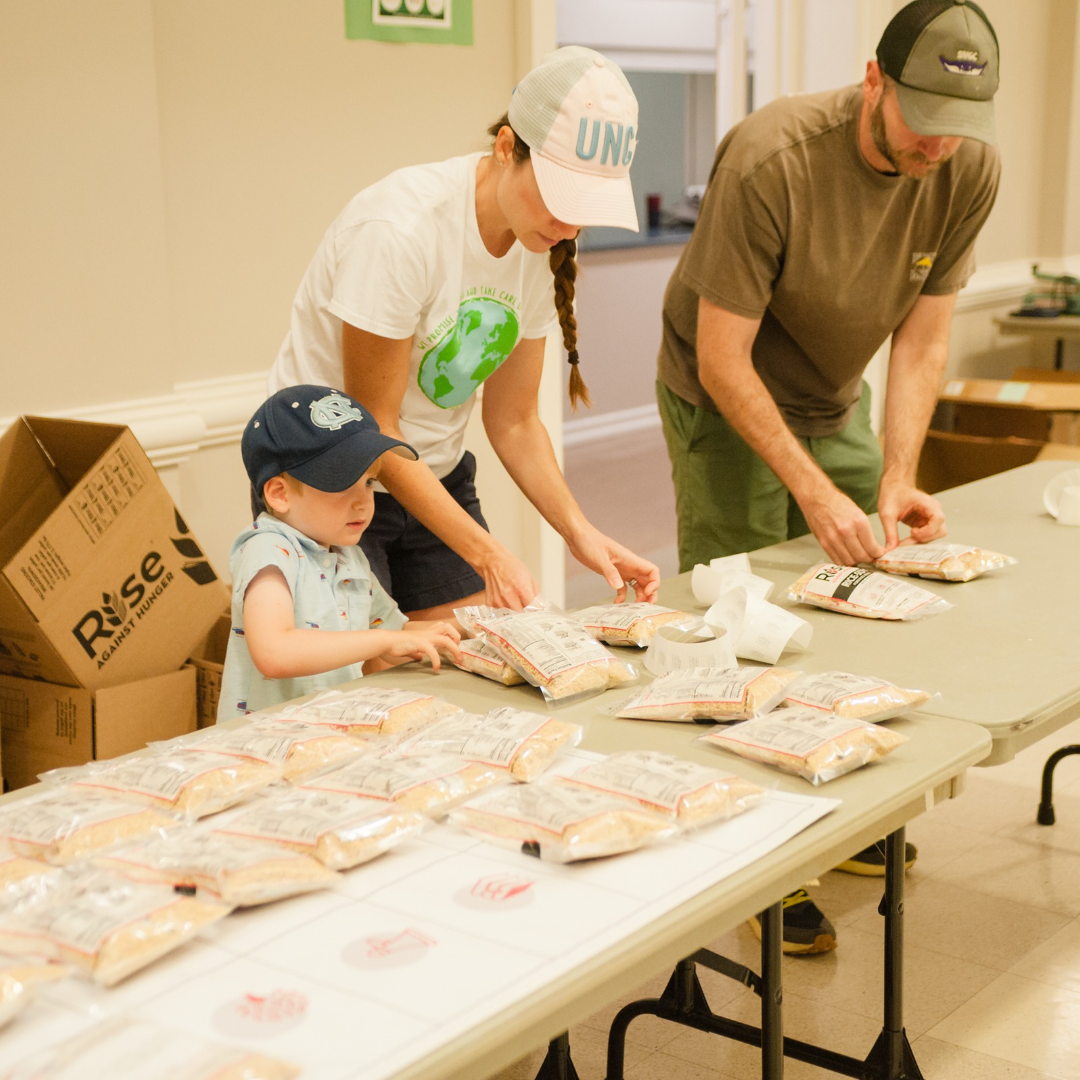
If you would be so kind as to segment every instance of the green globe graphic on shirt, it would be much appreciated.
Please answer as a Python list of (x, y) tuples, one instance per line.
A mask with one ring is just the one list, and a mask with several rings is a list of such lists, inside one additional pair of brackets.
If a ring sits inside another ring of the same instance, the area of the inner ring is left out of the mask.
[(517, 343), (519, 328), (517, 314), (506, 305), (489, 297), (469, 298), (459, 306), (455, 326), (422, 359), (418, 375), (418, 382), (425, 395), (435, 404), (444, 408), (453, 408), (464, 404), (509, 355)]

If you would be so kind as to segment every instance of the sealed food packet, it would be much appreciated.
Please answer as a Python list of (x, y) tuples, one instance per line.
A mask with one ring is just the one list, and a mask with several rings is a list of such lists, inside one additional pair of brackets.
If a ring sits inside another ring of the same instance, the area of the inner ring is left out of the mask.
[(388, 801), (300, 788), (270, 794), (246, 807), (228, 821), (216, 827), (215, 833), (257, 840), (309, 855), (331, 870), (345, 870), (369, 861), (419, 833), (429, 821), (420, 812), (403, 809)]
[(621, 854), (676, 835), (679, 828), (670, 820), (647, 810), (634, 800), (595, 791), (563, 782), (543, 780), (533, 784), (506, 787), (476, 798), (452, 811), (450, 819), (467, 832), (489, 842), (560, 863)]
[[(175, 823), (176, 819), (159, 811), (111, 795), (66, 786), (58, 788), (48, 788), (0, 808), (0, 846), (15, 854), (62, 865), (83, 858), (111, 845)], [(6, 876), (0, 863), (0, 881)]]
[(405, 756), (443, 754), (507, 769), (515, 780), (529, 782), (546, 770), (561, 748), (577, 746), (583, 733), (580, 726), (511, 707), (501, 707), (483, 715), (464, 712), (445, 718), (403, 743), (396, 751)]
[(890, 719), (923, 706), (933, 695), (926, 691), (902, 688), (879, 678), (834, 671), (813, 674), (804, 674), (789, 687), (783, 706), (806, 706), (833, 713), (839, 716), (874, 722)]
[(302, 704), (286, 708), (280, 715), (282, 719), (320, 727), (326, 727), (342, 733), (365, 737), (396, 734), (424, 726), (453, 713), (461, 711), (459, 707), (435, 696), (388, 688), (375, 686), (357, 688), (345, 691), (329, 690)]
[(618, 717), (633, 719), (688, 721), (749, 719), (766, 713), (781, 702), (790, 684), (802, 673), (792, 669), (746, 665), (733, 670), (710, 668), (692, 668), (668, 672), (626, 699), (614, 711)]
[(820, 562), (812, 567), (790, 586), (786, 595), (789, 600), (865, 618), (892, 620), (915, 620), (949, 610), (953, 605), (934, 593), (886, 574), (860, 568)]
[(593, 606), (571, 613), (570, 617), (581, 623), (593, 638), (610, 645), (622, 645), (648, 647), (660, 626), (670, 625), (678, 629), (687, 629), (702, 622), (699, 617), (673, 609), (646, 602), (636, 602)]
[(221, 754), (173, 750), (111, 761), (95, 762), (75, 768), (56, 769), (42, 775), (40, 779), (52, 783), (68, 782), (72, 789), (118, 794), (181, 814), (190, 819), (202, 817), (232, 806), (283, 777), (281, 767), (261, 761), (247, 760)]
[(339, 876), (308, 855), (281, 849), (259, 841), (192, 828), (172, 830), (109, 852), (95, 859), (96, 865), (133, 880), (203, 890), (231, 905), (244, 907), (262, 904), (332, 886)]
[(929, 543), (898, 546), (875, 561), (874, 566), (888, 573), (910, 575), (930, 579), (962, 582), (970, 580), (992, 570), (1015, 564), (1017, 560), (1012, 557), (988, 550), (952, 543)]
[(41, 963), (0, 961), (0, 1029), (9, 1022), (32, 1000), (35, 988), (39, 985), (65, 978), (69, 973), (68, 968), (62, 965)]
[(234, 728), (205, 728), (194, 737), (186, 736), (156, 746), (170, 746), (195, 752), (223, 754), (279, 766), (286, 781), (298, 782), (368, 751), (369, 747), (364, 741), (332, 730), (298, 724), (277, 718), (265, 717), (252, 723)]
[(258, 840), (310, 855), (330, 869), (344, 870), (368, 861), (420, 832), (429, 821), (420, 812), (403, 809), (385, 800), (301, 788), (269, 793), (214, 829), (216, 833)]
[(18, 889), (23, 884), (38, 876), (55, 872), (55, 867), (42, 862), (36, 858), (28, 858), (8, 852), (0, 852), (0, 895), (10, 889)]
[(114, 1017), (56, 1044), (40, 1049), (9, 1070), (0, 1070), (0, 1080), (175, 1080), (294, 1080), (302, 1074), (300, 1068), (250, 1049), (223, 1045), (139, 1019)]
[(37, 888), (21, 896), (17, 903), (0, 913), (0, 952), (12, 956), (35, 956), (65, 964), (102, 986), (111, 986), (182, 945), (203, 927), (229, 914), (230, 906), (177, 894), (171, 886), (143, 884), (122, 878), (85, 863), (41, 879)]
[(735, 775), (659, 752), (642, 750), (617, 752), (562, 779), (565, 783), (583, 786), (591, 790), (628, 797), (650, 810), (670, 818), (685, 830), (732, 818), (747, 810), (765, 795), (762, 788)]
[(906, 741), (906, 737), (885, 727), (859, 720), (847, 719), (812, 708), (785, 708), (762, 717), (702, 735), (699, 740), (749, 759), (775, 766), (783, 771), (799, 776), (816, 786), (880, 759)]
[(462, 661), (454, 664), (459, 668), (480, 675), (506, 686), (519, 685), (525, 682), (524, 678), (509, 664), (497, 650), (485, 642), (475, 638), (467, 638), (460, 642)]
[(615, 658), (570, 616), (551, 610), (529, 610), (517, 612), (481, 607), (455, 609), (454, 614), (464, 626), (494, 648), (532, 685), (538, 687), (549, 704), (566, 704), (596, 695), (611, 687), (635, 681), (638, 673), (633, 665)]
[(387, 754), (361, 758), (304, 784), (303, 789), (385, 800), (402, 809), (416, 810), (433, 817), (442, 817), (451, 807), (490, 786), (508, 780), (506, 770), (445, 755), (405, 756)]

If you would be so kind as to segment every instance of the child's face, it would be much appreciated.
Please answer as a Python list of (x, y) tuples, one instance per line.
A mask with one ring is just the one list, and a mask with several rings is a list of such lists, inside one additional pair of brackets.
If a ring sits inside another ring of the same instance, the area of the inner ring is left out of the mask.
[(371, 521), (374, 509), (374, 487), (377, 470), (377, 462), (352, 487), (340, 492), (326, 492), (304, 485), (300, 487), (290, 486), (288, 497), (288, 510), (276, 515), (297, 530), (326, 547), (337, 546), (342, 547), (356, 545)]

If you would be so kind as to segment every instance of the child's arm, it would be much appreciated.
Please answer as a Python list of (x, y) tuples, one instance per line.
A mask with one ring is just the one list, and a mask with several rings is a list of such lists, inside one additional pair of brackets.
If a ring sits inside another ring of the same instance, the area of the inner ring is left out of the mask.
[(258, 572), (249, 584), (244, 597), (244, 634), (249, 654), (257, 669), (267, 678), (291, 678), (322, 673), (380, 657), (399, 662), (430, 657), (434, 671), (440, 669), (439, 650), (459, 656), (457, 633), (446, 623), (415, 624), (403, 630), (367, 630), (333, 631), (295, 627), (293, 596), (283, 574), (277, 567), (267, 566)]

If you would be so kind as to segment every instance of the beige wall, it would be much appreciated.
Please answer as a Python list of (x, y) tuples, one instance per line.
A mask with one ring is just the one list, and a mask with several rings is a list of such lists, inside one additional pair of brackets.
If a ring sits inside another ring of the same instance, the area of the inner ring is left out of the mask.
[(361, 187), (399, 166), (470, 151), (483, 144), (484, 129), (504, 108), (516, 75), (515, 4), (502, 0), (475, 0), (474, 47), (400, 45), (344, 40), (343, 0), (0, 0), (0, 127), (4, 183), (0, 228), (3, 237), (0, 340), (5, 370), (4, 414), (77, 407), (169, 392), (176, 382), (268, 368), (284, 333), (292, 294), (321, 234), (347, 199)]

